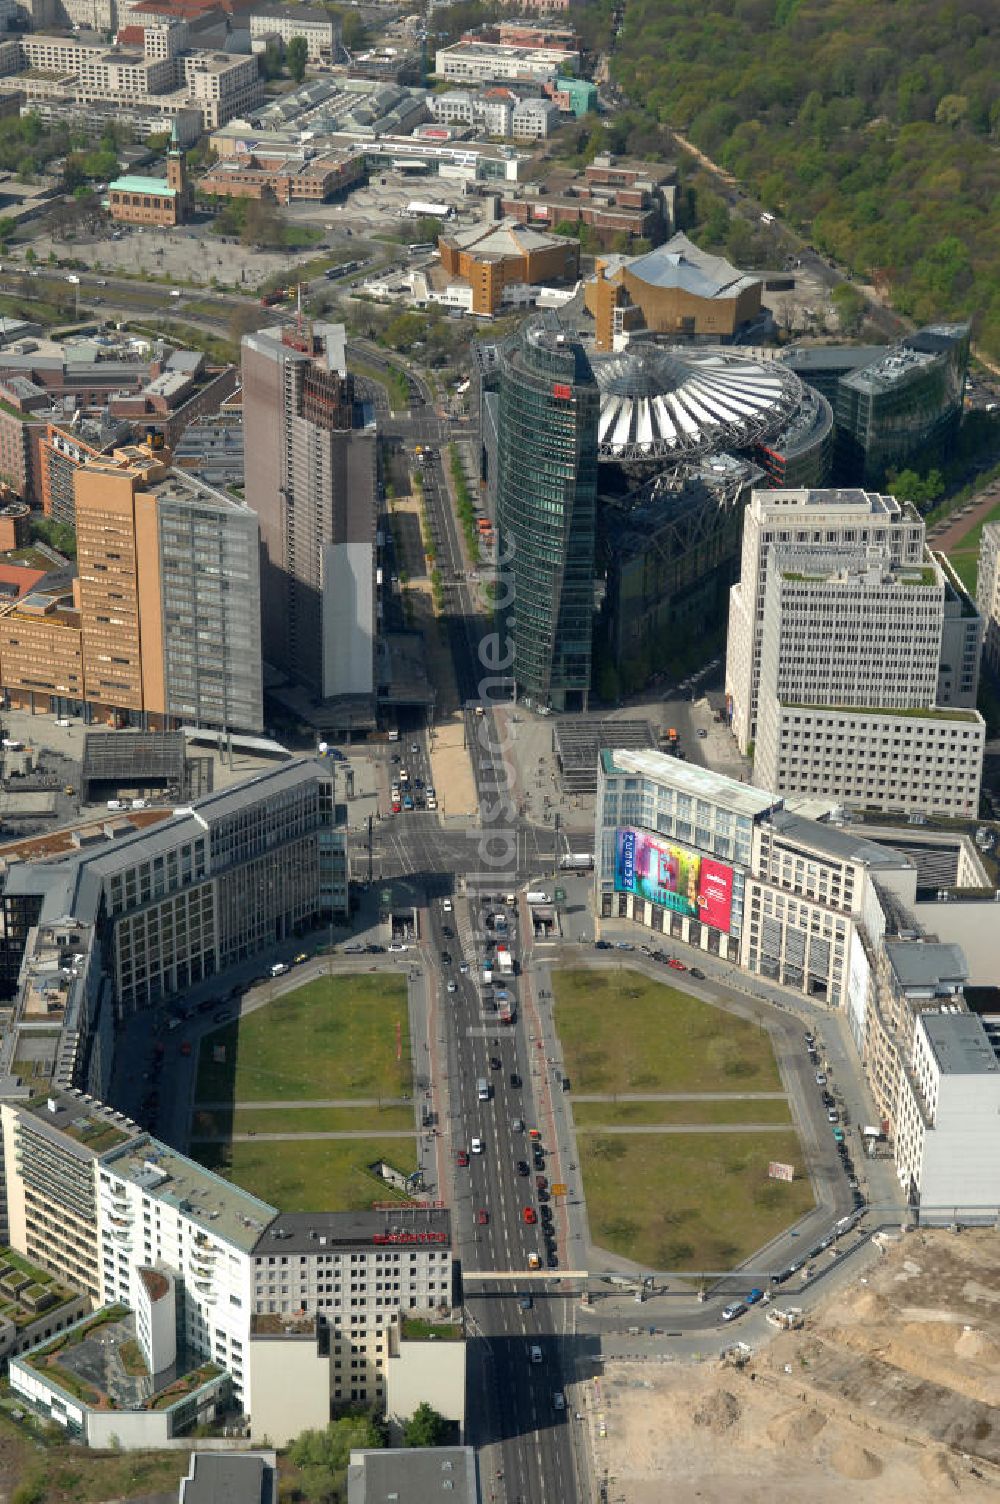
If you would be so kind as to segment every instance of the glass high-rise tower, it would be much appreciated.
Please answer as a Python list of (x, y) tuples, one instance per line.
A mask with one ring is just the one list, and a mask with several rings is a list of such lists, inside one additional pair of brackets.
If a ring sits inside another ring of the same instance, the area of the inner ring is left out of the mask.
[(498, 618), (513, 647), (512, 673), (518, 693), (557, 710), (586, 709), (591, 677), (591, 648), (594, 610), (594, 564), (599, 390), (584, 347), (550, 314), (530, 319), (501, 347), (498, 440), (497, 529), (501, 577), (498, 587)]

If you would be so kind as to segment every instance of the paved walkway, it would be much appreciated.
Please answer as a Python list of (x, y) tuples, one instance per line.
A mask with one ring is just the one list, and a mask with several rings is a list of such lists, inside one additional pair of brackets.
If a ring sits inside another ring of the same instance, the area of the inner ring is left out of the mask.
[(614, 1103), (636, 1101), (753, 1101), (788, 1100), (786, 1092), (760, 1092), (728, 1093), (717, 1092), (687, 1093), (590, 1093), (576, 1092), (572, 1093), (574, 1102), (610, 1102)]
[(962, 543), (966, 537), (998, 505), (998, 496), (992, 482), (989, 487), (977, 495), (971, 503), (967, 503), (955, 513), (944, 519), (928, 532), (928, 541), (932, 543), (935, 550), (949, 553)]
[[(238, 1110), (275, 1110), (317, 1108), (337, 1108), (411, 1106), (412, 1098), (398, 1098), (356, 1097), (347, 1099), (240, 1100)], [(234, 1108), (233, 1100), (223, 1101), (199, 1101), (194, 1105), (201, 1110), (229, 1110)]]

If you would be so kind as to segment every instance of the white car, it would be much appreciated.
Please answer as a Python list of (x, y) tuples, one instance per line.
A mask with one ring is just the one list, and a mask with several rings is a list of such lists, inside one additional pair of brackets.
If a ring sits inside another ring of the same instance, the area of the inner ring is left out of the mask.
[(723, 1322), (729, 1322), (739, 1317), (747, 1307), (742, 1303), (735, 1303), (725, 1307), (720, 1315)]
[(449, 914), (453, 912), (453, 904), (451, 898), (444, 898), (442, 907), (444, 913)]
[(531, 1364), (541, 1364), (543, 1360), (542, 1352), (540, 1346), (536, 1345), (532, 1345), (529, 1350), (530, 1360)]
[(449, 981), (447, 984), (447, 991), (449, 994), (453, 994), (457, 992), (457, 984), (453, 981)]
[(483, 1150), (483, 1144), (481, 1139), (477, 1137), (473, 1137), (471, 1141), (471, 1152), (474, 1154), (482, 1154)]
[(560, 1412), (565, 1410), (565, 1398), (562, 1391), (555, 1391), (552, 1396), (553, 1407), (555, 1411)]
[(406, 952), (409, 948), (407, 944), (400, 942), (391, 942), (387, 948), (389, 953), (399, 953)]
[(469, 974), (470, 970), (469, 963), (462, 962), (459, 969), (461, 974), (465, 975)]

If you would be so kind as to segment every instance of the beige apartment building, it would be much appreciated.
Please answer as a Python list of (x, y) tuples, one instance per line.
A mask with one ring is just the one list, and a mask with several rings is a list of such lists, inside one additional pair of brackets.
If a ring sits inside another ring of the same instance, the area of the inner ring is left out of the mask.
[(83, 712), (88, 720), (158, 729), (184, 723), (251, 730), (263, 727), (260, 638), (258, 528), (256, 516), (240, 502), (171, 469), (167, 453), (134, 444), (91, 459), (73, 475), (79, 574), (72, 587), (45, 594), (43, 588), (0, 610), (0, 683), (15, 707), (52, 713)]

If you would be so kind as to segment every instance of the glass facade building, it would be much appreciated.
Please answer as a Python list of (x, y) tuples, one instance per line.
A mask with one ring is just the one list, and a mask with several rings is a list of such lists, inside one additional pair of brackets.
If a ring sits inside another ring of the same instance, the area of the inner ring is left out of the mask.
[(501, 348), (497, 456), (497, 533), (500, 568), (497, 611), (502, 631), (510, 638), (513, 655), (511, 670), (518, 693), (559, 711), (586, 708), (590, 684), (594, 599), (594, 571), (599, 391), (591, 365), (581, 345), (563, 330), (555, 315), (531, 319)]
[(892, 348), (876, 362), (839, 379), (835, 401), (836, 441), (835, 471), (841, 483), (873, 487), (883, 484), (889, 470), (903, 468), (920, 450), (946, 455), (955, 437), (962, 412), (970, 333), (968, 325), (934, 325), (923, 329)]

